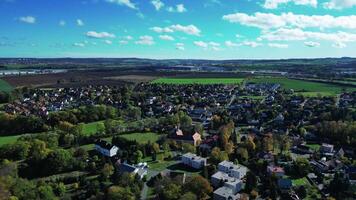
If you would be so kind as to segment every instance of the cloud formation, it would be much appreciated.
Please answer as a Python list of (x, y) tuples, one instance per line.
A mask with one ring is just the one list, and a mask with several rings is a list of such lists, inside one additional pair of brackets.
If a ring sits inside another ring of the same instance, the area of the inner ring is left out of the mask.
[(316, 1), (318, 0), (265, 0), (263, 7), (267, 9), (275, 9), (279, 7), (282, 4), (294, 3), (296, 5), (301, 5), (308, 6), (317, 7), (318, 2)]
[(176, 24), (177, 25), (172, 25), (168, 27), (153, 27), (149, 29), (158, 33), (166, 33), (181, 32), (185, 33), (189, 35), (194, 35), (199, 36), (201, 32), (197, 27), (193, 25), (189, 25), (185, 26), (184, 25)]
[(326, 9), (336, 9), (340, 10), (346, 8), (350, 8), (354, 6), (356, 6), (356, 0), (332, 0), (328, 2), (325, 2), (323, 5), (323, 7)]
[(158, 0), (152, 0), (151, 2), (153, 6), (154, 6), (157, 11), (159, 11), (163, 6), (164, 8), (164, 3), (162, 1)]
[(32, 24), (36, 23), (36, 18), (32, 16), (22, 16), (24, 17), (20, 17), (19, 20), (20, 21), (25, 23)]
[(104, 32), (88, 31), (86, 34), (86, 36), (93, 38), (115, 38), (116, 36), (112, 33)]
[(153, 37), (146, 35), (144, 36), (140, 36), (138, 41), (134, 42), (137, 44), (142, 45), (146, 45), (150, 46), (155, 44)]
[(107, 2), (117, 4), (123, 6), (127, 6), (129, 8), (137, 10), (138, 9), (135, 4), (130, 1), (132, 0), (106, 0)]

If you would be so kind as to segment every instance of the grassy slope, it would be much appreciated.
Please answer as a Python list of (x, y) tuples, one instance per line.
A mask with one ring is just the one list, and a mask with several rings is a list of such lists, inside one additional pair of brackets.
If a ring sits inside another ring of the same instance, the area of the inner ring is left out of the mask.
[(97, 126), (99, 123), (103, 123), (103, 121), (99, 121), (95, 122), (89, 123), (83, 125), (83, 130), (84, 134), (88, 135), (95, 134), (97, 131)]
[(12, 91), (13, 87), (12, 89), (12, 86), (5, 81), (1, 79), (0, 80), (0, 91), (3, 91), (8, 92)]
[(239, 84), (245, 79), (239, 78), (160, 78), (153, 81), (152, 82), (152, 83), (167, 84)]

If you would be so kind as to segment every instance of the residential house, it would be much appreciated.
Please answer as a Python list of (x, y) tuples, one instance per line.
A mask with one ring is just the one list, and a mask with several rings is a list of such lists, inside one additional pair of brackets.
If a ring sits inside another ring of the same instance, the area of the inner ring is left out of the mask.
[(196, 155), (197, 154), (187, 153), (183, 155), (181, 159), (182, 163), (196, 169), (200, 169), (207, 165), (207, 159)]
[(95, 143), (95, 149), (100, 153), (105, 156), (110, 157), (112, 157), (116, 155), (119, 149), (118, 147), (107, 142), (103, 140), (97, 140)]
[(198, 146), (201, 142), (201, 135), (197, 132), (193, 133), (195, 134), (183, 133), (184, 132), (180, 129), (175, 129), (175, 131), (167, 137), (169, 138), (167, 139), (173, 140), (179, 143), (189, 143), (195, 146)]
[(247, 172), (247, 168), (241, 165), (236, 165), (231, 162), (227, 161), (222, 161), (218, 166), (218, 171), (224, 172), (225, 173), (232, 177), (240, 179), (244, 177), (245, 176)]
[(122, 174), (123, 173), (130, 173), (128, 174), (137, 175), (141, 180), (147, 173), (147, 169), (148, 167), (146, 163), (140, 163), (137, 165), (131, 165), (127, 163), (121, 163), (119, 162), (115, 165), (117, 165), (118, 172)]
[(285, 174), (285, 172), (283, 168), (281, 167), (276, 166), (272, 165), (268, 165), (270, 166), (267, 166), (267, 172), (269, 175), (273, 175), (273, 174), (278, 177), (283, 177)]

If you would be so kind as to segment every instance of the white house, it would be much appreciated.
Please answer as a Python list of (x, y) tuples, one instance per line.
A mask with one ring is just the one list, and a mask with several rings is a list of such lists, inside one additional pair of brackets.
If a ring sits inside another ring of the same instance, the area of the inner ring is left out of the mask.
[(196, 169), (200, 169), (207, 165), (207, 159), (196, 155), (197, 154), (187, 153), (183, 155), (181, 159), (182, 163)]
[(95, 143), (95, 149), (103, 155), (108, 157), (112, 157), (116, 155), (119, 149), (118, 147), (107, 142), (103, 140), (97, 140)]
[(231, 177), (237, 178), (239, 179), (243, 178), (246, 174), (247, 172), (247, 168), (244, 166), (240, 165), (236, 165), (231, 162), (227, 161), (222, 161), (218, 166), (218, 171), (219, 171), (223, 172), (227, 174)]

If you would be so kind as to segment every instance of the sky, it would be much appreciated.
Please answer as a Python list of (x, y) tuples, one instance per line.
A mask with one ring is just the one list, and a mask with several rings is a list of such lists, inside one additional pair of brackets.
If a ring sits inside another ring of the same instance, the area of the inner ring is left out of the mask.
[(0, 57), (130, 57), (164, 59), (276, 59), (299, 58), (342, 57), (356, 57), (356, 0), (0, 0)]

